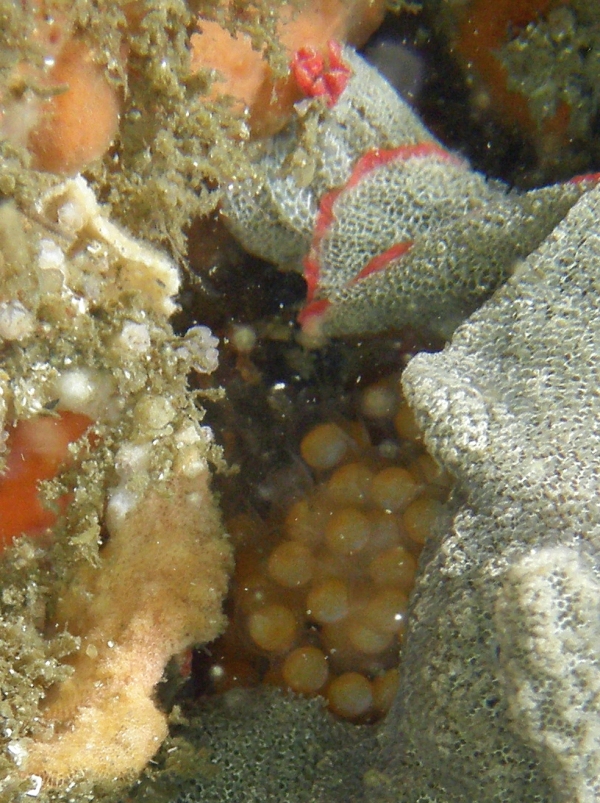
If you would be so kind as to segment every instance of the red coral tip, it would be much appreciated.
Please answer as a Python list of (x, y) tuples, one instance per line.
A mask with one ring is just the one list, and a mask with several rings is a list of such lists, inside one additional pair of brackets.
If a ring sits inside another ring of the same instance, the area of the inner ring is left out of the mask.
[(295, 53), (291, 63), (291, 69), (300, 90), (308, 97), (324, 97), (329, 107), (335, 105), (348, 83), (351, 73), (350, 67), (343, 61), (341, 47), (337, 42), (331, 40), (328, 44), (328, 62), (326, 66), (324, 57), (313, 48), (307, 47), (301, 48)]
[(292, 60), (291, 67), (292, 72), (300, 89), (305, 95), (312, 96), (315, 82), (318, 77), (322, 73), (324, 66), (324, 59), (313, 47), (304, 47), (296, 51)]
[(304, 261), (304, 269), (303, 273), (307, 286), (307, 302), (312, 302), (318, 285), (320, 272), (320, 267), (317, 260), (309, 256)]
[(364, 177), (379, 167), (395, 161), (406, 161), (413, 158), (437, 157), (455, 164), (461, 164), (462, 160), (445, 149), (435, 142), (422, 142), (417, 144), (403, 145), (389, 149), (375, 149), (368, 151), (359, 158), (354, 167), (351, 176), (344, 187), (344, 191), (350, 189), (360, 182)]
[(587, 183), (595, 185), (600, 181), (600, 171), (595, 173), (591, 173), (578, 175), (570, 179), (567, 183), (574, 184), (578, 184)]

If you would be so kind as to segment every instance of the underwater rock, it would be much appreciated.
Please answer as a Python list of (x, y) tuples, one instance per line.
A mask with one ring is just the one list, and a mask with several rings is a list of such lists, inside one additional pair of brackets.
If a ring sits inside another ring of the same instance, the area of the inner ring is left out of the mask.
[[(378, 730), (358, 729), (351, 733), (302, 699), (295, 701), (268, 690), (204, 702), (191, 727), (180, 729), (207, 761), (185, 781), (185, 752), (180, 752), (180, 776), (161, 775), (166, 787), (150, 785), (140, 797), (150, 802), (160, 789), (172, 803), (237, 800), (242, 793), (246, 801), (348, 801), (355, 803), (492, 803), (587, 802), (597, 798), (598, 675), (595, 656), (600, 534), (597, 396), (600, 343), (597, 322), (600, 299), (597, 275), (600, 258), (600, 189), (585, 195), (556, 229), (485, 306), (457, 330), (451, 344), (442, 353), (416, 355), (404, 373), (404, 389), (415, 408), (430, 451), (457, 479), (454, 516), (426, 544), (403, 651), (400, 689), (391, 711)], [(246, 696), (269, 712), (266, 721), (235, 710)], [(255, 745), (269, 761), (246, 761)], [(175, 773), (181, 745), (171, 754)], [(229, 754), (215, 749), (217, 745), (229, 745)], [(308, 710), (315, 721), (305, 725)]]
[[(252, 229), (264, 186), (241, 199), (258, 247), (275, 248), (284, 266), (296, 268), (311, 244), (320, 198), (345, 183), (366, 150), (398, 147), (397, 130), (410, 146), (432, 145), (426, 164), (445, 183), (450, 162), (456, 167), (457, 186), (477, 185), (471, 197), (482, 202), (481, 211), (455, 226), (450, 200), (445, 200), (450, 221), (440, 241), (455, 256), (469, 250), (476, 268), (493, 271), (487, 284), (467, 259), (456, 296), (473, 291), (465, 316), (517, 266), (507, 286), (457, 333), (443, 354), (418, 356), (406, 372), (405, 385), (434, 454), (458, 479), (455, 519), (428, 547), (405, 650), (401, 691), (382, 729), (365, 729), (334, 722), (318, 704), (269, 690), (234, 694), (198, 705), (197, 717), (179, 724), (176, 739), (159, 758), (168, 771), (144, 797), (143, 784), (127, 795), (140, 800), (357, 803), (584, 802), (597, 798), (597, 673), (595, 663), (598, 557), (598, 288), (600, 192), (590, 192), (524, 263), (587, 187), (573, 183), (521, 196), (508, 193), (436, 151), (437, 143), (385, 82), (370, 73), (371, 95), (297, 121), (302, 143), (298, 150), (294, 132), (270, 144), (282, 189), (267, 198), (267, 230)], [(165, 733), (165, 721), (153, 703), (153, 686), (170, 652), (216, 632), (229, 555), (207, 487), (208, 461), (219, 457), (186, 382), (187, 373), (215, 368), (216, 341), (205, 327), (193, 327), (184, 338), (175, 335), (167, 319), (180, 278), (171, 261), (114, 226), (85, 183), (78, 179), (51, 192), (29, 216), (9, 202), (0, 206), (0, 298), (2, 446), (12, 424), (70, 411), (89, 416), (94, 423), (68, 448), (74, 462), (42, 489), (49, 504), (73, 494), (48, 550), (32, 539), (19, 539), (0, 565), (1, 690), (0, 793), (8, 800), (48, 799), (46, 781), (70, 783), (75, 767), (86, 779), (53, 799), (95, 800), (94, 780), (137, 772)], [(142, 533), (154, 539), (165, 518), (174, 539), (183, 530), (198, 548), (185, 503), (205, 502), (217, 580), (204, 590), (188, 585), (180, 597), (162, 574), (172, 568), (169, 548), (143, 554)], [(162, 168), (174, 160), (173, 148), (143, 150), (163, 193), (136, 161), (129, 168), (152, 215), (131, 215), (132, 222), (158, 241), (182, 225), (162, 226), (162, 209), (177, 210), (190, 188)], [(113, 706), (124, 727), (98, 719), (79, 687), (107, 682), (96, 700), (123, 693), (114, 665), (126, 676), (133, 665), (138, 697)], [(457, 325), (433, 303), (452, 295), (437, 273), (412, 313), (439, 316), (445, 334)], [(398, 256), (400, 281), (412, 260), (423, 269), (440, 243), (426, 238)], [(137, 726), (136, 711), (153, 726), (134, 761), (126, 754), (127, 738)], [(181, 628), (156, 619), (151, 594), (157, 587), (175, 609)], [(195, 590), (211, 598), (204, 630), (186, 618)], [(71, 755), (61, 776), (45, 762), (48, 753), (74, 747), (84, 759)], [(370, 290), (389, 272), (361, 276), (359, 305), (371, 307)], [(379, 325), (388, 299), (404, 297), (384, 284), (373, 308)], [(140, 64), (151, 49), (168, 62), (163, 39), (148, 38), (138, 51)], [(364, 265), (330, 283), (345, 298)], [(131, 576), (145, 557), (143, 593), (131, 593)], [(188, 144), (193, 141), (170, 107), (170, 128)], [(325, 118), (333, 134), (316, 141), (314, 123)], [(395, 307), (383, 325), (400, 326), (405, 313)], [(369, 69), (349, 51), (358, 75)], [(164, 108), (156, 126), (164, 144)], [(149, 83), (148, 99), (154, 104), (157, 82)], [(84, 760), (90, 746), (95, 764)]]

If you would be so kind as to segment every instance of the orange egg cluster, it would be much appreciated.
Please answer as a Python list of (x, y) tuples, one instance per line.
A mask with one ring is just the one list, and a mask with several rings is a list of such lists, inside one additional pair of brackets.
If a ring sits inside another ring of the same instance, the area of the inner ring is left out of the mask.
[(324, 695), (332, 712), (356, 723), (372, 721), (386, 713), (397, 689), (399, 649), (405, 628), (408, 602), (422, 545), (443, 511), (450, 481), (423, 449), (414, 419), (399, 393), (397, 376), (363, 389), (359, 401), (360, 421), (319, 423), (303, 437), (299, 452), (316, 480), (312, 491), (266, 522), (246, 514), (235, 517), (228, 525), (237, 548), (230, 628), (212, 648), (208, 675), (213, 691), (262, 682), (275, 684), (305, 695)]

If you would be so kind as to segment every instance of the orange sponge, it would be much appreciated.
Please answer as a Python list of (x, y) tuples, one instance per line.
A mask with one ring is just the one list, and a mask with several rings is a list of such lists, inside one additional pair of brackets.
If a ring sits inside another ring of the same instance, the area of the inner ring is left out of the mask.
[[(199, 19), (199, 32), (191, 37), (193, 71), (205, 68), (217, 70), (218, 76), (212, 88), (213, 95), (230, 95), (238, 100), (241, 109), (248, 108), (250, 127), (254, 136), (268, 136), (285, 126), (294, 103), (301, 99), (302, 95), (293, 75), (276, 81), (263, 53), (253, 49), (250, 38), (246, 36), (234, 37), (216, 22)], [(385, 5), (383, 0), (313, 0), (299, 11), (286, 4), (280, 9), (279, 35), (291, 61), (297, 50), (311, 48), (326, 57), (330, 40), (347, 41), (357, 46), (363, 43), (382, 21)]]
[(566, 135), (570, 113), (569, 107), (565, 104), (560, 104), (554, 116), (545, 122), (544, 129), (539, 135), (526, 96), (509, 88), (508, 72), (497, 53), (514, 33), (548, 12), (552, 7), (564, 4), (563, 0), (472, 0), (463, 10), (454, 46), (461, 59), (469, 70), (473, 70), (491, 97), (495, 108), (503, 118), (514, 123), (522, 130), (540, 137), (544, 151), (550, 148), (553, 140), (563, 140)]
[[(19, 421), (10, 432), (7, 443), (8, 453), (6, 470), (0, 478), (0, 550), (10, 545), (15, 538), (23, 533), (37, 534), (52, 526), (56, 518), (55, 513), (42, 506), (38, 493), (38, 483), (42, 480), (51, 479), (69, 456), (68, 446), (82, 435), (92, 422), (87, 416), (71, 412), (63, 412), (57, 417), (40, 416), (32, 419)], [(63, 507), (67, 500), (62, 500)]]
[(93, 52), (85, 42), (77, 39), (71, 39), (66, 42), (46, 80), (49, 87), (56, 89), (57, 93), (45, 101), (39, 109), (38, 120), (28, 138), (28, 147), (33, 156), (33, 165), (38, 169), (55, 173), (74, 174), (105, 153), (118, 130), (120, 106), (117, 90), (107, 80), (104, 69), (99, 65)]

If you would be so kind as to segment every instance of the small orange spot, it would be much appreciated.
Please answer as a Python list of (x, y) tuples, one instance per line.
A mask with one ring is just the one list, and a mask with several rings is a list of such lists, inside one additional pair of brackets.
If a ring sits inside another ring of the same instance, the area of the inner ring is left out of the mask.
[[(63, 412), (57, 417), (40, 417), (20, 421), (12, 428), (7, 441), (8, 454), (5, 473), (0, 477), (0, 550), (10, 545), (15, 538), (22, 534), (38, 534), (54, 524), (56, 517), (55, 513), (43, 507), (38, 495), (38, 483), (43, 480), (51, 479), (69, 456), (68, 445), (78, 439), (92, 423), (87, 416), (70, 412)], [(63, 509), (68, 500), (64, 499), (60, 502)]]
[(63, 174), (75, 174), (93, 161), (103, 156), (117, 133), (119, 122), (119, 102), (116, 89), (107, 82), (104, 70), (96, 61), (92, 50), (82, 41), (72, 39), (66, 42), (48, 76), (48, 85), (57, 89), (58, 93), (46, 101), (40, 108), (39, 121), (28, 137), (28, 147), (33, 156), (33, 164), (36, 169)]

